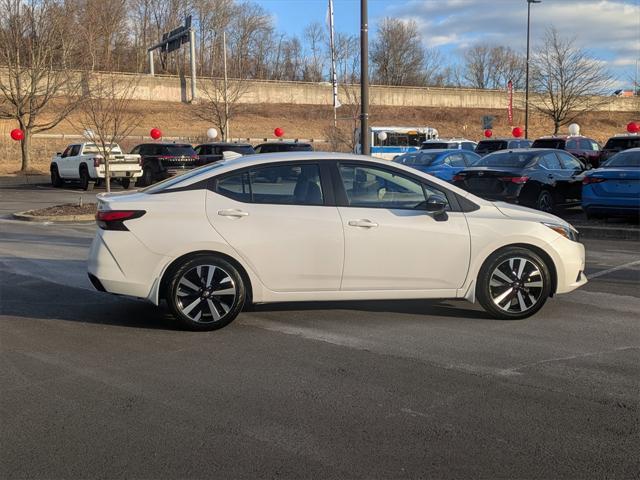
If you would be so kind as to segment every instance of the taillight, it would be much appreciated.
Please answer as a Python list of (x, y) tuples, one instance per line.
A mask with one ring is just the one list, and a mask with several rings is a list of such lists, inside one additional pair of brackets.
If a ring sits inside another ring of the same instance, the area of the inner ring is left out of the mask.
[(125, 226), (124, 221), (142, 217), (146, 212), (142, 210), (111, 210), (109, 211), (98, 211), (95, 217), (97, 225), (104, 230), (115, 230), (126, 231), (129, 229)]
[(520, 176), (518, 177), (500, 177), (499, 180), (506, 182), (510, 182), (516, 184), (522, 184), (526, 183), (529, 179), (529, 177), (524, 176)]
[(104, 158), (98, 156), (93, 158), (93, 163), (95, 168), (96, 166), (96, 169), (99, 165), (104, 164)]
[(454, 182), (463, 181), (465, 179), (465, 175), (457, 174), (453, 176), (453, 180)]
[(582, 180), (583, 185), (587, 185), (591, 184), (604, 182), (606, 180), (605, 178), (595, 177), (590, 177), (586, 176), (588, 177), (584, 177), (583, 182)]

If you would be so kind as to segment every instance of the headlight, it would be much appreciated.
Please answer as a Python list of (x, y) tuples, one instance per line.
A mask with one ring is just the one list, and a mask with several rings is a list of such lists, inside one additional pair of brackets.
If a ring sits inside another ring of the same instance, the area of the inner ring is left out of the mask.
[(553, 230), (564, 237), (572, 241), (577, 242), (579, 241), (579, 232), (570, 226), (568, 227), (562, 225), (542, 222), (542, 224), (549, 228)]

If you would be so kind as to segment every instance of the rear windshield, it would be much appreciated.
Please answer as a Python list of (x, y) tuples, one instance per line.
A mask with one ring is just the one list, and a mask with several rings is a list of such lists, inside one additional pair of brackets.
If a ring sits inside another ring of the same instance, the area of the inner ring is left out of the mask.
[(508, 145), (507, 141), (495, 140), (484, 140), (479, 142), (475, 149), (475, 153), (488, 153), (500, 150), (508, 149)]
[(308, 144), (283, 144), (281, 145), (280, 146), (280, 151), (313, 151), (312, 145)]
[(612, 157), (602, 165), (602, 168), (609, 168), (632, 167), (640, 167), (640, 151), (624, 151), (617, 154)]
[(175, 188), (192, 183), (190, 180), (201, 175), (205, 174), (226, 164), (224, 161), (221, 161), (189, 170), (187, 173), (169, 178), (140, 190), (141, 192), (153, 194), (165, 190)]
[(457, 148), (457, 144), (451, 144), (447, 142), (429, 142), (427, 143), (423, 143), (421, 147), (421, 150), (444, 149), (448, 149)]
[[(100, 148), (94, 144), (85, 144), (83, 150), (83, 154), (95, 154), (100, 153)], [(107, 149), (111, 148), (110, 153), (115, 154), (122, 154), (122, 152), (120, 148), (117, 144), (111, 144)]]
[(523, 168), (531, 164), (535, 159), (536, 154), (531, 152), (497, 152), (488, 155), (479, 160), (474, 166), (499, 167), (512, 167)]
[(196, 152), (191, 145), (184, 145), (177, 144), (173, 145), (165, 145), (161, 146), (160, 151), (160, 155), (185, 156), (195, 156)]
[(610, 138), (605, 145), (603, 149), (617, 151), (624, 150), (632, 148), (640, 147), (640, 137), (623, 137), (619, 138)]
[(545, 148), (560, 149), (564, 149), (566, 140), (562, 139), (537, 139), (532, 143), (532, 148)]
[(436, 162), (437, 158), (442, 154), (440, 152), (436, 153), (417, 152), (415, 153), (407, 154), (397, 158), (394, 162), (403, 164), (409, 166), (429, 166)]

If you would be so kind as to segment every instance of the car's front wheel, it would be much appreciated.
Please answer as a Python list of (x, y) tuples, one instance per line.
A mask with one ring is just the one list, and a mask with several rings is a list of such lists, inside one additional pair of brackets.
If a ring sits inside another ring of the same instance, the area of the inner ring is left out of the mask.
[(200, 255), (187, 260), (171, 272), (167, 287), (166, 296), (167, 303), (175, 318), (186, 328), (192, 330), (213, 330), (221, 328), (232, 322), (242, 310), (246, 295), (246, 290), (242, 277), (235, 266), (226, 260), (215, 255)]
[(554, 210), (554, 201), (553, 196), (550, 191), (546, 190), (541, 190), (536, 201), (535, 208), (547, 213), (552, 213)]
[(59, 171), (57, 165), (53, 165), (52, 164), (50, 173), (51, 175), (51, 183), (54, 188), (59, 188), (63, 186), (64, 182), (61, 177), (60, 178)]
[(541, 257), (529, 249), (518, 247), (508, 247), (492, 254), (483, 264), (478, 277), (476, 289), (477, 298), (484, 309), (495, 318), (504, 319), (520, 319), (529, 317), (541, 309), (550, 295), (552, 286), (549, 268)]

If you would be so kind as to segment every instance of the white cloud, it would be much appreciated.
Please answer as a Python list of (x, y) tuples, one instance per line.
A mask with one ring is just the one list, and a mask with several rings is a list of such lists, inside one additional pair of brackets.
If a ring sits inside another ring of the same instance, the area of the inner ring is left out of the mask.
[[(532, 4), (531, 21), (532, 49), (540, 44), (545, 30), (552, 25), (560, 31), (563, 36), (574, 37), (578, 45), (588, 50), (596, 57), (606, 61), (615, 75), (622, 79), (630, 77), (635, 71), (635, 64), (640, 55), (640, 2), (636, 0), (542, 0), (541, 4)], [(400, 18), (417, 20), (426, 45), (443, 47), (453, 50), (460, 50), (478, 42), (509, 46), (517, 50), (524, 51), (526, 43), (527, 2), (523, 0), (494, 0), (487, 2), (476, 0), (410, 0), (394, 2), (386, 8), (384, 15)]]

